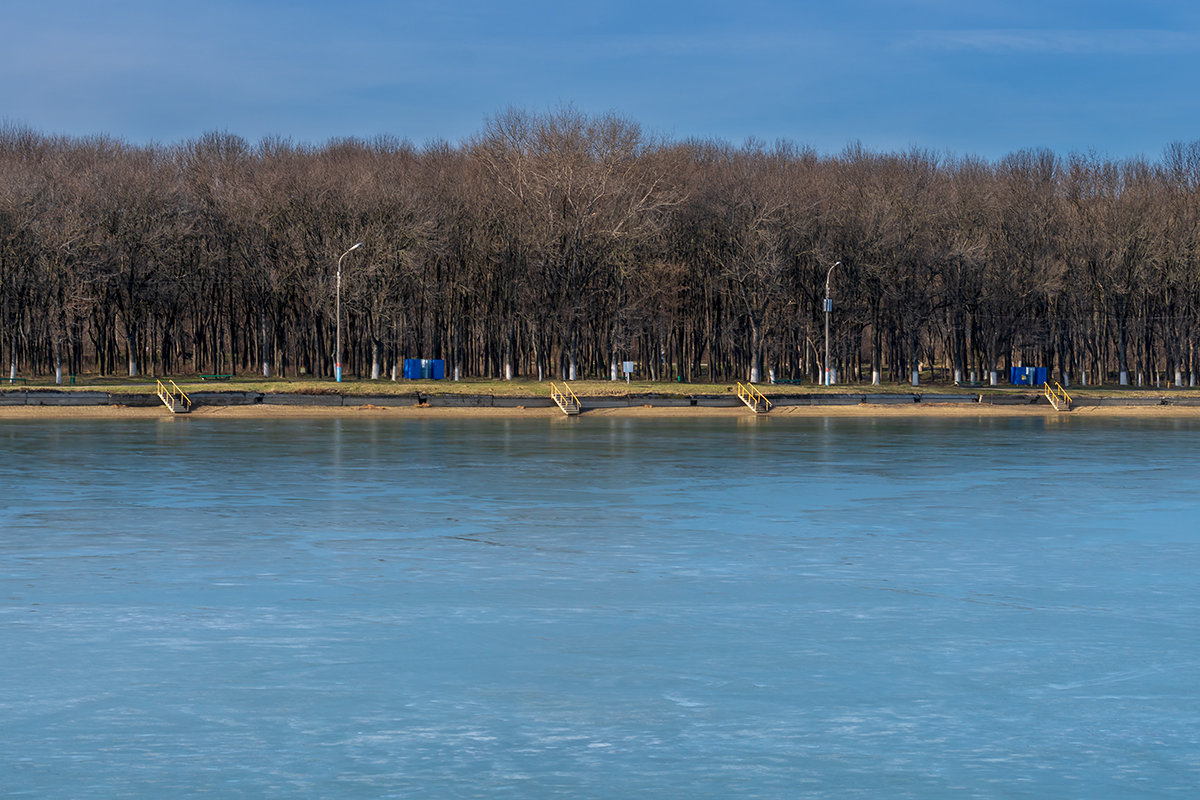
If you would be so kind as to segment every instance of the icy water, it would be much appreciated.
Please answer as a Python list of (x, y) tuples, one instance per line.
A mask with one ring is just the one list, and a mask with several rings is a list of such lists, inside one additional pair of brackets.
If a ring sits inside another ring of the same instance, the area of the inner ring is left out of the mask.
[(1200, 423), (1090, 420), (616, 419), (567, 420), (216, 420), (0, 422), (0, 796), (42, 798), (967, 798), (1196, 798), (1200, 793)]

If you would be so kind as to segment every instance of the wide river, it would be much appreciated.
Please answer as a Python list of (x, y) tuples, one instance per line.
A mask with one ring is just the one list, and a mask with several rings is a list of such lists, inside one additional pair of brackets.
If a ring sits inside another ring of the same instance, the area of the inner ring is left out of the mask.
[(747, 418), (649, 420), (587, 417), (561, 420), (207, 419), (0, 422), (0, 796), (39, 798), (1197, 798), (1200, 781), (1200, 422), (1154, 420)]

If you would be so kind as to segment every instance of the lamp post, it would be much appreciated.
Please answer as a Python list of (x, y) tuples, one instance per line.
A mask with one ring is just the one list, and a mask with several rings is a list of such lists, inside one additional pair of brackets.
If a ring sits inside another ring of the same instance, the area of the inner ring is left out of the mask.
[(837, 260), (829, 269), (827, 273), (824, 305), (825, 317), (825, 375), (824, 386), (831, 386), (830, 351), (830, 319), (832, 308), (832, 300), (830, 296), (830, 281), (833, 270), (843, 262)]
[(342, 379), (341, 356), (342, 352), (341, 341), (341, 321), (340, 306), (341, 272), (342, 260), (351, 252), (363, 246), (363, 241), (352, 246), (339, 257), (337, 264), (336, 305), (336, 332), (335, 355), (335, 381), (340, 383)]

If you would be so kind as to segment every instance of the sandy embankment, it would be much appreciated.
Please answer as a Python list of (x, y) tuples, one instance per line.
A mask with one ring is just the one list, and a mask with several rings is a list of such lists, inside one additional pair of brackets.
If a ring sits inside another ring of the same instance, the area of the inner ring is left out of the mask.
[[(409, 419), (486, 418), (565, 418), (556, 407), (514, 408), (478, 407), (378, 406), (368, 404), (359, 406), (317, 407), (270, 405), (199, 406), (189, 415), (171, 415), (164, 407), (131, 407), (116, 405), (75, 406), (0, 406), (0, 420), (39, 419), (151, 419), (224, 418), (238, 419), (307, 418), (358, 418), (363, 417)], [(806, 406), (779, 406), (759, 419), (808, 417), (937, 418), (1042, 417), (1055, 419), (1074, 417), (1171, 418), (1200, 418), (1200, 406), (1159, 405), (1147, 406), (1081, 406), (1070, 412), (1057, 412), (1045, 405), (999, 405), (975, 403), (918, 403), (898, 405), (861, 403), (852, 405)], [(587, 409), (585, 405), (582, 417), (693, 418), (732, 417), (756, 418), (744, 407), (665, 407), (641, 406)]]

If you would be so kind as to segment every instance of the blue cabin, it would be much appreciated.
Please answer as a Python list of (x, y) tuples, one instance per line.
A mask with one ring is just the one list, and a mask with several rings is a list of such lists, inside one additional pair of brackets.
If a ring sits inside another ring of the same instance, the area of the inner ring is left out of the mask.
[(1047, 368), (1041, 367), (1011, 367), (1010, 382), (1014, 385), (1037, 386), (1045, 385), (1047, 377)]
[(404, 379), (423, 380), (441, 380), (445, 378), (445, 367), (443, 359), (405, 359), (403, 373)]

